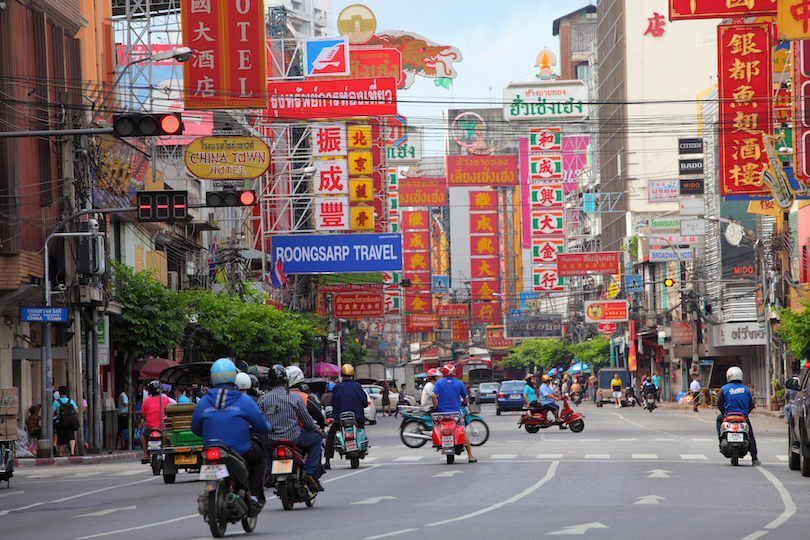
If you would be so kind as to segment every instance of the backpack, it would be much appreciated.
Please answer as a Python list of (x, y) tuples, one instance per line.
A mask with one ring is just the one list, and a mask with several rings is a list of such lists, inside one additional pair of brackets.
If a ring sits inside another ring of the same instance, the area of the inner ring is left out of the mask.
[(59, 415), (59, 425), (66, 427), (71, 427), (75, 430), (78, 426), (78, 420), (75, 408), (71, 404), (69, 398), (66, 404), (61, 398), (60, 400)]

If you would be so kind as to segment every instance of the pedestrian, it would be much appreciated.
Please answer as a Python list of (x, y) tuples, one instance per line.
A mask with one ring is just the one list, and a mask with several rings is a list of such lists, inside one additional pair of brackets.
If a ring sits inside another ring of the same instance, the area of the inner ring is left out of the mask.
[(615, 408), (621, 408), (622, 387), (623, 385), (618, 373), (616, 373), (610, 383), (613, 397), (615, 401)]
[(406, 396), (406, 384), (403, 383), (399, 392), (398, 399), (397, 407), (395, 412), (394, 417), (397, 417), (400, 411), (400, 407), (405, 406), (407, 403), (405, 398)]
[(118, 418), (117, 439), (121, 444), (121, 449), (123, 449), (127, 446), (123, 436), (124, 432), (127, 428), (128, 424), (129, 400), (126, 392), (122, 390), (118, 397)]
[(694, 375), (691, 383), (690, 384), (690, 390), (692, 399), (693, 411), (698, 412), (700, 394), (701, 386), (698, 375)]
[(59, 387), (58, 391), (60, 396), (54, 403), (53, 408), (56, 421), (56, 435), (57, 439), (56, 444), (59, 457), (62, 457), (63, 446), (68, 445), (70, 449), (70, 456), (75, 456), (75, 431), (78, 427), (78, 407), (74, 401), (68, 397), (68, 388), (64, 385)]
[(29, 415), (25, 424), (26, 429), (31, 439), (38, 439), (41, 435), (41, 420), (40, 411), (41, 407), (38, 403), (29, 407)]
[(598, 379), (593, 373), (588, 377), (587, 382), (592, 399), (595, 405), (597, 402), (597, 385)]
[(652, 377), (652, 382), (656, 388), (656, 401), (660, 402), (661, 388), (661, 384), (662, 380), (659, 372), (657, 370)]
[(390, 400), (389, 391), (390, 393), (388, 382), (383, 380), (382, 396), (381, 397), (382, 401), (381, 402), (382, 404), (383, 416), (386, 416), (386, 407), (388, 412), (388, 416), (391, 416)]
[(188, 396), (187, 397), (186, 389), (182, 387), (176, 387), (176, 399), (178, 404), (189, 403), (191, 402)]

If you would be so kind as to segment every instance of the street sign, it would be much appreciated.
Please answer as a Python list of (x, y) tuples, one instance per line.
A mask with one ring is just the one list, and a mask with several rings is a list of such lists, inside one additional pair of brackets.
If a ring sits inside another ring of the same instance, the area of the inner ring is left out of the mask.
[(640, 275), (625, 275), (625, 288), (627, 292), (638, 292), (642, 291), (642, 280)]
[(660, 217), (650, 218), (649, 227), (651, 231), (664, 231), (662, 230), (672, 231), (680, 229), (680, 217), (676, 216), (664, 216)]
[(68, 322), (68, 308), (48, 307), (21, 307), (20, 319), (25, 322)]
[(444, 275), (434, 274), (432, 276), (432, 291), (435, 293), (444, 293), (448, 292), (449, 286), (449, 276), (445, 274)]
[(649, 262), (677, 261), (692, 260), (693, 251), (690, 249), (654, 249), (649, 251)]
[(510, 318), (514, 320), (519, 320), (521, 317), (521, 310), (515, 309), (514, 309), (510, 311)]

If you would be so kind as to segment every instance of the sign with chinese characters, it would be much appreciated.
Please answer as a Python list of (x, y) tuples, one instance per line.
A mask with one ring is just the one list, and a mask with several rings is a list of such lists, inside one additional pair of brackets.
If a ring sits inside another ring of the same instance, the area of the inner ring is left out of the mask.
[(362, 205), (350, 207), (351, 223), (350, 228), (354, 230), (369, 230), (373, 229), (374, 223), (373, 215), (374, 213), (372, 206)]
[(316, 230), (330, 231), (347, 230), (350, 228), (349, 199), (347, 196), (334, 196), (332, 197), (317, 197), (314, 202), (315, 206), (315, 224)]
[(236, 0), (229, 2), (217, 2), (210, 0), (181, 0), (182, 24), (182, 43), (192, 49), (192, 59), (183, 66), (185, 110), (202, 109), (262, 109), (267, 108), (265, 44), (265, 31), (263, 3), (246, 0)]
[(434, 328), (438, 327), (438, 318), (436, 314), (412, 314), (411, 317), (411, 321), (414, 326), (429, 328)]
[(471, 268), (471, 279), (489, 279), (498, 278), (499, 274), (499, 260), (497, 256), (492, 258), (475, 258), (470, 260)]
[(439, 304), (436, 309), (438, 317), (468, 317), (468, 308), (466, 304)]
[(279, 260), (283, 261), (283, 270), (285, 274), (312, 274), (354, 272), (402, 272), (401, 236), (397, 234), (342, 234), (340, 235), (278, 235), (272, 237), (273, 266)]
[(261, 139), (253, 137), (209, 137), (194, 140), (186, 147), (185, 160), (188, 170), (196, 177), (216, 180), (254, 178), (263, 175), (270, 165), (270, 153), (268, 147)]
[(649, 202), (674, 202), (679, 200), (679, 179), (671, 179), (669, 180), (648, 180), (648, 198)]
[(344, 37), (337, 38), (331, 37), (329, 38), (308, 38), (303, 40), (303, 64), (305, 77), (345, 75), (350, 74), (349, 47), (348, 38)]
[(664, 35), (665, 31), (664, 25), (666, 25), (665, 16), (660, 14), (656, 12), (653, 12), (653, 16), (648, 18), (648, 25), (643, 35), (649, 35), (653, 37), (660, 37)]
[(369, 150), (372, 148), (371, 135), (371, 126), (366, 124), (360, 124), (356, 125), (349, 125), (347, 129), (348, 139), (348, 149), (364, 149)]
[(530, 165), (529, 176), (530, 182), (554, 180), (562, 180), (564, 177), (562, 159), (562, 155), (529, 155), (529, 167)]
[(514, 186), (518, 184), (517, 165), (517, 155), (490, 155), (484, 156), (470, 155), (468, 156), (446, 156), (446, 164), (448, 183), (449, 187), (458, 186)]
[(555, 81), (545, 82), (512, 83), (503, 90), (504, 106), (504, 119), (508, 121), (535, 120), (573, 120), (586, 118), (589, 114), (588, 88), (583, 81)]
[(585, 301), (585, 323), (618, 322), (625, 322), (629, 320), (629, 306), (628, 301), (624, 300), (620, 301), (616, 300), (612, 301)]
[(496, 279), (488, 279), (484, 280), (471, 281), (471, 295), (473, 300), (494, 300), (496, 294), (500, 294), (500, 282)]
[(429, 216), (428, 211), (407, 211), (402, 213), (402, 221), (401, 225), (403, 231), (422, 230), (428, 230), (429, 226)]
[(498, 239), (496, 235), (492, 234), (480, 235), (471, 236), (470, 242), (471, 252), (471, 256), (483, 256), (494, 255), (498, 253)]
[(373, 179), (362, 177), (360, 178), (351, 178), (349, 182), (350, 189), (349, 193), (351, 202), (369, 202), (373, 200)]
[(486, 302), (482, 303), (474, 302), (471, 307), (471, 317), (472, 323), (480, 323), (499, 324), (502, 322), (501, 303), (491, 302)]
[(532, 263), (539, 264), (552, 264), (556, 263), (558, 255), (563, 253), (566, 240), (562, 237), (556, 238), (536, 237), (531, 239)]
[(533, 235), (564, 235), (564, 212), (561, 210), (547, 210), (545, 211), (531, 211), (531, 229)]
[(419, 178), (401, 178), (399, 182), (399, 201), (402, 206), (447, 206), (447, 187), (445, 178), (431, 178), (421, 177)]
[(469, 338), (469, 322), (466, 318), (464, 319), (454, 319), (451, 321), (452, 335), (452, 341), (457, 342), (467, 341)]
[(404, 259), (403, 270), (407, 272), (429, 272), (430, 268), (430, 257), (429, 252), (406, 252), (404, 255)]
[[(411, 292), (429, 292), (431, 285), (431, 274), (418, 268), (416, 271), (409, 271), (403, 275), (403, 278), (408, 280), (411, 282), (411, 286), (407, 290)], [(427, 257), (428, 253), (424, 253), (425, 257)]]
[(496, 326), (488, 326), (486, 329), (486, 348), (493, 350), (503, 350), (511, 348), (513, 345), (513, 341), (505, 337), (504, 332), (504, 328), (501, 324)]
[(727, 25), (718, 25), (719, 85), (720, 193), (722, 196), (764, 193), (769, 189), (761, 184), (761, 175), (768, 158), (762, 140), (762, 133), (770, 133), (772, 113), (772, 82), (770, 28), (768, 23), (761, 24)]
[(382, 295), (378, 293), (342, 293), (333, 295), (334, 318), (354, 318), (381, 317), (384, 315), (383, 306), (384, 305)]
[(431, 294), (416, 292), (417, 293), (409, 292), (405, 292), (405, 311), (409, 313), (427, 313), (431, 311)]
[(562, 208), (564, 203), (564, 191), (563, 184), (536, 184), (529, 186), (530, 198), (529, 203), (532, 208)]
[(481, 212), (494, 213), (497, 209), (497, 194), (493, 191), (469, 191), (469, 208), (470, 212)]
[(396, 82), (393, 78), (383, 77), (382, 78), (304, 81), (272, 81), (267, 84), (267, 92), (269, 96), (269, 114), (273, 119), (308, 120), (315, 118), (337, 118), (396, 115), (397, 109)]
[(529, 131), (529, 153), (548, 152), (556, 152), (558, 153), (562, 151), (562, 143), (561, 128), (557, 127), (552, 127), (548, 128), (531, 128)]
[(350, 151), (348, 154), (348, 170), (350, 175), (355, 176), (368, 176), (372, 174), (372, 159), (371, 152), (367, 151)]
[(600, 252), (598, 253), (576, 253), (566, 254), (560, 253), (557, 257), (557, 271), (559, 276), (579, 276), (586, 275), (590, 273), (611, 274), (615, 274), (619, 273), (620, 264), (618, 252)]
[(521, 339), (530, 338), (563, 338), (563, 331), (562, 316), (558, 314), (534, 314), (521, 311), (521, 316), (518, 320), (507, 319), (506, 324), (506, 336), (513, 339), (517, 338)]
[(648, 237), (649, 247), (663, 247), (681, 245), (692, 245), (696, 244), (700, 241), (697, 236), (685, 236), (661, 234), (662, 235)]
[(348, 167), (346, 159), (331, 159), (319, 160), (317, 159), (313, 161), (313, 166), (316, 170), (313, 179), (313, 187), (315, 195), (344, 195), (348, 194), (350, 185), (349, 183), (347, 169)]
[(532, 267), (533, 291), (563, 291), (565, 290), (563, 277), (558, 276), (556, 268)]
[(312, 154), (316, 157), (346, 156), (348, 149), (346, 124), (342, 122), (335, 123), (319, 122), (312, 123), (311, 131), (312, 135)]
[(402, 233), (403, 243), (403, 251), (429, 251), (429, 233), (426, 231), (405, 231)]
[[(470, 234), (486, 233), (490, 233), (494, 234), (497, 233), (495, 214), (470, 214)], [(471, 238), (471, 246), (473, 241), (477, 241), (478, 238)]]
[(773, 0), (669, 0), (669, 21), (690, 19), (731, 18), (765, 15), (775, 16), (778, 8)]

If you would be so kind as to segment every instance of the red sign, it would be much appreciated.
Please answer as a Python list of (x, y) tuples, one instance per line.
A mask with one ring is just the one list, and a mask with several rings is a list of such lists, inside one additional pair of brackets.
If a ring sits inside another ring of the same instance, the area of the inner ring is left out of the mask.
[(193, 0), (181, 0), (183, 44), (193, 49), (192, 59), (183, 66), (184, 86), (184, 106), (186, 110), (197, 109), (228, 109), (249, 108), (262, 109), (267, 107), (266, 83), (265, 34), (263, 3), (246, 0), (237, 0), (230, 2), (200, 2)]
[(474, 256), (498, 255), (498, 239), (496, 235), (477, 235), (470, 237), (470, 254)]
[(441, 304), (437, 306), (437, 315), (440, 317), (467, 317), (468, 313), (467, 304)]
[[(426, 327), (415, 325), (412, 321), (413, 315), (406, 315), (405, 320), (405, 333), (414, 333), (429, 332), (433, 331), (433, 327)], [(422, 355), (424, 358), (424, 351)]]
[(497, 279), (499, 276), (499, 260), (496, 256), (495, 258), (473, 259), (471, 261), (471, 279)]
[(768, 15), (777, 16), (777, 3), (773, 0), (702, 0), (698, 1), (692, 0), (669, 0), (669, 17), (670, 21), (690, 19), (727, 18), (747, 17), (758, 15)]
[(517, 156), (513, 155), (499, 156), (476, 156), (446, 156), (446, 167), (449, 186), (518, 186), (517, 163)]
[(429, 230), (429, 212), (425, 210), (423, 211), (414, 211), (402, 212), (401, 227), (402, 231), (423, 230)]
[(426, 231), (405, 231), (402, 236), (402, 247), (403, 251), (427, 251), (429, 248), (429, 233)]
[(718, 25), (719, 85), (720, 192), (722, 196), (733, 195), (769, 193), (768, 187), (761, 184), (762, 171), (768, 160), (762, 137), (762, 133), (770, 133), (772, 113), (772, 82), (770, 28), (769, 23), (740, 25)]
[(431, 312), (431, 295), (428, 293), (423, 293), (405, 292), (405, 311), (411, 313), (427, 313)]
[(615, 322), (624, 322), (629, 320), (629, 304), (625, 299), (620, 301), (597, 301), (585, 302), (585, 323)]
[(688, 321), (671, 321), (671, 340), (674, 345), (692, 344), (693, 334), (692, 324)]
[(599, 323), (597, 326), (598, 332), (603, 333), (612, 333), (616, 331), (616, 323)]
[(618, 274), (620, 269), (618, 252), (601, 252), (597, 253), (583, 253), (571, 254), (557, 253), (557, 276), (582, 276), (592, 272), (604, 274)]
[(414, 326), (429, 328), (434, 328), (438, 327), (438, 316), (435, 314), (412, 314), (411, 317), (411, 321)]
[(810, 40), (798, 40), (793, 43), (792, 78), (792, 86), (796, 96), (793, 100), (793, 114), (795, 119), (794, 139), (796, 162), (794, 172), (795, 176), (805, 185), (810, 184), (810, 138)]
[(269, 113), (271, 118), (284, 119), (343, 118), (350, 117), (389, 116), (397, 114), (396, 87), (396, 80), (387, 76), (382, 78), (362, 79), (269, 82), (267, 86), (269, 97)]
[(491, 300), (495, 299), (495, 294), (500, 292), (500, 282), (496, 279), (491, 280), (487, 280), (471, 281), (471, 294), (473, 300)]
[(445, 178), (423, 178), (403, 178), (399, 180), (399, 202), (400, 206), (447, 206), (447, 186)]
[(457, 342), (467, 341), (469, 338), (469, 324), (467, 319), (453, 319), (451, 325), (452, 323), (452, 341)]
[(424, 252), (409, 252), (403, 253), (403, 271), (408, 272), (430, 272), (430, 253), (426, 251)]
[(354, 318), (381, 317), (384, 315), (382, 294), (376, 293), (355, 293), (345, 294), (335, 294), (333, 297), (334, 318)]
[(350, 76), (345, 78), (356, 78), (392, 77), (396, 79), (397, 88), (404, 88), (405, 77), (402, 71), (402, 61), (401, 52), (397, 49), (381, 47), (359, 47), (352, 44), (349, 49), (350, 59)]
[(513, 345), (513, 341), (504, 337), (504, 330), (503, 326), (487, 327), (486, 342), (488, 349), (510, 349)]
[(410, 280), (411, 284), (407, 291), (414, 292), (430, 291), (431, 287), (431, 280), (430, 273), (426, 272), (410, 273), (407, 272), (403, 273), (403, 279)]
[(483, 303), (473, 303), (471, 307), (472, 311), (471, 315), (472, 323), (502, 324), (501, 308), (501, 304), (493, 302), (485, 302)]
[(497, 211), (497, 193), (494, 191), (469, 191), (469, 206), (471, 212), (487, 212), (491, 213)]
[(496, 219), (494, 214), (470, 214), (470, 234), (485, 234), (489, 233), (494, 234), (498, 231), (496, 223)]

